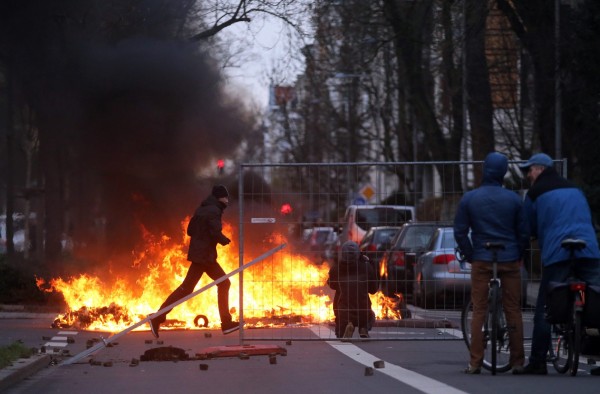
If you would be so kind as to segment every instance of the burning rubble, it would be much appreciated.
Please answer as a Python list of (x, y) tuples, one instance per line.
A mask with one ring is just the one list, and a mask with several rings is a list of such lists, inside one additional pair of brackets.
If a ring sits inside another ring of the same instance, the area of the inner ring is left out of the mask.
[[(180, 284), (185, 276), (189, 263), (186, 258), (189, 239), (184, 231), (190, 218), (186, 218), (181, 224), (183, 236), (179, 242), (174, 242), (165, 236), (155, 236), (143, 229), (145, 245), (131, 256), (131, 269), (128, 275), (116, 274), (110, 270), (104, 277), (85, 274), (67, 279), (56, 278), (47, 282), (38, 278), (38, 287), (43, 290), (61, 292), (69, 309), (55, 318), (53, 327), (119, 332), (154, 312), (170, 292)], [(303, 324), (328, 323), (334, 320), (332, 306), (333, 294), (326, 284), (329, 266), (312, 264), (309, 258), (284, 249), (243, 272), (244, 318), (247, 328), (276, 327)], [(209, 290), (179, 305), (169, 315), (169, 319), (160, 327), (164, 329), (198, 329), (219, 327), (220, 322), (215, 289)], [(225, 222), (223, 232), (234, 242), (227, 247), (218, 246), (219, 262), (227, 273), (239, 267), (238, 249), (233, 227)], [(373, 306), (378, 318), (399, 319), (399, 314), (394, 310), (394, 302), (378, 293), (372, 296)], [(238, 319), (238, 307), (239, 282), (236, 275), (231, 280), (230, 302), (232, 315)], [(286, 243), (285, 237), (274, 233), (266, 243), (277, 244)], [(212, 280), (205, 274), (196, 288), (206, 286)], [(148, 326), (144, 325), (137, 330), (145, 330)], [(265, 251), (255, 251), (257, 255)], [(248, 256), (248, 261), (256, 256)]]

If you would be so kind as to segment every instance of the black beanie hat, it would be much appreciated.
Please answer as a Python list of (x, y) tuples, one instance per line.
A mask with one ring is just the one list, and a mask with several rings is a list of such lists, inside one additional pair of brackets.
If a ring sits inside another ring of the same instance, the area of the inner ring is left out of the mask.
[(218, 199), (226, 197), (229, 197), (229, 194), (225, 186), (218, 184), (220, 185), (215, 185), (212, 189), (212, 195)]

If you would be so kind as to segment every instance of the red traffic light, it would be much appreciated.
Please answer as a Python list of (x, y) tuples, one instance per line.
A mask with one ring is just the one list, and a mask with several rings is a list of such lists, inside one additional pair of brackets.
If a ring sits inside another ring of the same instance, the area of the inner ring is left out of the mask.
[(224, 167), (224, 160), (220, 159), (217, 162), (217, 168), (219, 169), (223, 169)]
[(286, 215), (291, 213), (292, 212), (292, 208), (290, 204), (286, 203), (282, 205), (280, 209), (281, 214)]

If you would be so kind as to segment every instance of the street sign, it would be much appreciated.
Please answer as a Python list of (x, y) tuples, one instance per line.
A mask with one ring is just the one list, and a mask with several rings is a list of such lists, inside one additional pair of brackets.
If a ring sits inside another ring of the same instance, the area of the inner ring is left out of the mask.
[(367, 202), (365, 198), (361, 197), (355, 197), (353, 200), (352, 205), (366, 205)]
[(360, 195), (364, 197), (366, 201), (369, 201), (375, 194), (375, 190), (371, 185), (367, 184), (368, 185), (363, 186), (359, 192)]
[(251, 223), (275, 223), (277, 219), (273, 218), (251, 218)]

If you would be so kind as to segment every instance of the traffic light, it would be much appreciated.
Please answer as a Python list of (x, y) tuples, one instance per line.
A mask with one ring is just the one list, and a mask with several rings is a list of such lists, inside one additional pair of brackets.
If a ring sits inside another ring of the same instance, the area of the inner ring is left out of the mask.
[(284, 215), (290, 214), (292, 212), (292, 208), (290, 204), (289, 203), (285, 203), (281, 206), (280, 211), (280, 213)]
[(224, 160), (220, 159), (217, 162), (217, 166), (218, 174), (221, 175), (224, 173)]

